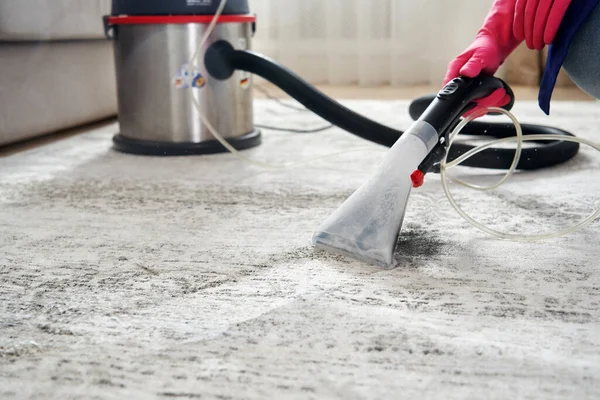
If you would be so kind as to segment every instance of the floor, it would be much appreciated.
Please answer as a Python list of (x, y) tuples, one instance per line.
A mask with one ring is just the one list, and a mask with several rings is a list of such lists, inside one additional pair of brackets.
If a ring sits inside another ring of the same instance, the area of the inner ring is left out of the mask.
[[(309, 136), (265, 131), (263, 145), (244, 154), (254, 159), (280, 165), (292, 161), (311, 160), (295, 167), (266, 169), (250, 165), (228, 153), (206, 157), (150, 158), (114, 153), (110, 139), (119, 129), (115, 121), (0, 157), (0, 299), (0, 398), (5, 399), (374, 399), (388, 398), (427, 399), (600, 399), (600, 255), (598, 223), (569, 236), (545, 242), (532, 243), (497, 240), (467, 225), (448, 204), (437, 176), (428, 176), (425, 186), (412, 193), (396, 252), (397, 268), (388, 270), (312, 248), (311, 236), (321, 223), (376, 171), (386, 151), (336, 129)], [(583, 148), (580, 156), (559, 168), (519, 174), (498, 191), (480, 193), (453, 187), (458, 201), (476, 218), (501, 230), (530, 233), (562, 228), (586, 214), (598, 203), (600, 160), (594, 152)], [(531, 102), (522, 101), (513, 110), (522, 122), (551, 124), (596, 141), (600, 116), (597, 102), (556, 102), (551, 121)], [(406, 100), (346, 100), (343, 104), (393, 127), (404, 128), (410, 124)], [(323, 124), (317, 117), (283, 107), (272, 101), (259, 100), (256, 104), (257, 122), (308, 128)], [(482, 185), (498, 178), (471, 169), (453, 172)]]

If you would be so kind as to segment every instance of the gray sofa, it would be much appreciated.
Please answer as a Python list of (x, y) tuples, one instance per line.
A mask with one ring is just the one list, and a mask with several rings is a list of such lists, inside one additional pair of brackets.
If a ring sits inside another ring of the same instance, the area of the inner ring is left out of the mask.
[(117, 112), (117, 106), (112, 45), (104, 36), (102, 16), (110, 13), (111, 0), (0, 0), (0, 146), (28, 139), (114, 116)]

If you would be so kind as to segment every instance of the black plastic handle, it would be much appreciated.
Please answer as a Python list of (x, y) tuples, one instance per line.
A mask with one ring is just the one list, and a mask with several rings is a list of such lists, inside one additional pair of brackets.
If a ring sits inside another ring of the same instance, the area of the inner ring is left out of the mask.
[(474, 78), (462, 77), (458, 77), (449, 82), (434, 96), (426, 107), (424, 102), (418, 103), (423, 109), (418, 114), (412, 110), (411, 115), (415, 120), (419, 119), (424, 120), (431, 124), (441, 136), (445, 136), (456, 124), (461, 117), (468, 111), (476, 107), (476, 100), (483, 98), (491, 94), (498, 89), (504, 88), (511, 99), (511, 101), (504, 107), (510, 109), (514, 103), (514, 94), (507, 84), (498, 78), (486, 74), (482, 74)]
[[(410, 104), (409, 109), (409, 113), (411, 117), (415, 120), (419, 119), (425, 111), (438, 96), (440, 94), (429, 94), (416, 99)], [(500, 84), (502, 84), (502, 86), (508, 95), (509, 95), (510, 101), (509, 103), (501, 107), (509, 112), (513, 107), (515, 102), (515, 96), (512, 88), (501, 79), (494, 77), (495, 81)], [(488, 115), (499, 115), (499, 113), (493, 113), (493, 112)], [(482, 97), (477, 97), (474, 99), (481, 98)]]

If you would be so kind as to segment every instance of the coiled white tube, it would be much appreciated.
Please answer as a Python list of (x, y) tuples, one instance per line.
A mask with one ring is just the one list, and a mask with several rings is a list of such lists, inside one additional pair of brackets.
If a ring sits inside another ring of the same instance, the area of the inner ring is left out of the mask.
[[(521, 155), (523, 142), (528, 141), (557, 140), (556, 135), (531, 135), (523, 136), (521, 125), (513, 114), (501, 108), (487, 108), (488, 112), (497, 112), (508, 116), (515, 126), (516, 136), (497, 140), (477, 147), (471, 150), (449, 163), (445, 157), (441, 164), (441, 182), (445, 193), (450, 203), (460, 216), (476, 228), (493, 236), (503, 239), (528, 242), (544, 240), (560, 237), (572, 233), (585, 227), (600, 217), (600, 209), (570, 227), (557, 231), (544, 234), (532, 235), (525, 235), (502, 232), (486, 226), (477, 221), (467, 214), (458, 204), (450, 191), (447, 171), (459, 165), (470, 157), (496, 145), (516, 141), (517, 145), (513, 162), (506, 175), (496, 184), (489, 186), (477, 186), (455, 178), (452, 180), (459, 184), (476, 190), (487, 191), (498, 188), (508, 181), (516, 170)], [(274, 169), (281, 169), (308, 163), (318, 160), (358, 151), (383, 151), (376, 148), (367, 147), (352, 149), (307, 160), (282, 164), (278, 165), (254, 160), (242, 154), (220, 135), (204, 114), (191, 88), (190, 95), (196, 107), (201, 120), (215, 138), (230, 152), (246, 162), (263, 168)], [(192, 66), (215, 27), (228, 0), (221, 0), (219, 7), (190, 62)], [(561, 136), (560, 140), (585, 144), (600, 152), (600, 145), (591, 141), (577, 137)], [(450, 136), (450, 145), (463, 128), (476, 117), (470, 117), (464, 119), (454, 130)]]
[[(470, 188), (478, 190), (487, 191), (495, 189), (504, 184), (515, 172), (521, 157), (523, 140), (522, 127), (514, 115), (508, 111), (501, 108), (487, 108), (487, 112), (499, 112), (509, 117), (512, 121), (514, 125), (516, 133), (517, 146), (514, 159), (507, 173), (500, 181), (493, 185), (489, 186), (480, 186), (471, 184), (456, 178), (453, 179), (453, 181)], [(458, 165), (474, 155), (484, 150), (486, 148), (479, 149), (481, 146), (473, 149), (463, 155), (452, 162), (447, 164), (446, 157), (441, 164), (441, 169), (446, 170), (454, 167)], [(466, 125), (476, 119), (475, 115), (462, 120), (453, 131), (450, 136), (450, 147), (451, 144)]]
[[(471, 217), (458, 205), (449, 188), (447, 170), (453, 168), (476, 154), (499, 144), (517, 141), (517, 148), (513, 162), (507, 174), (496, 184), (488, 187), (473, 185), (457, 179), (452, 179), (461, 185), (478, 190), (491, 190), (499, 187), (507, 181), (514, 173), (519, 162), (523, 141), (557, 140), (557, 135), (531, 135), (523, 136), (521, 125), (512, 113), (500, 108), (487, 108), (488, 111), (501, 113), (508, 116), (513, 121), (517, 136), (496, 140), (477, 147), (471, 150), (449, 163), (444, 159), (441, 164), (441, 180), (444, 191), (451, 205), (458, 213), (462, 217), (473, 226), (489, 234), (502, 239), (530, 242), (551, 239), (567, 235), (583, 228), (591, 223), (600, 216), (600, 208), (574, 225), (558, 231), (534, 235), (526, 235), (503, 232), (496, 230), (482, 224)], [(561, 136), (559, 140), (574, 142), (587, 145), (600, 151), (600, 145), (591, 141), (577, 137)], [(469, 117), (463, 120), (455, 129), (450, 138), (455, 138), (465, 126), (476, 118)]]

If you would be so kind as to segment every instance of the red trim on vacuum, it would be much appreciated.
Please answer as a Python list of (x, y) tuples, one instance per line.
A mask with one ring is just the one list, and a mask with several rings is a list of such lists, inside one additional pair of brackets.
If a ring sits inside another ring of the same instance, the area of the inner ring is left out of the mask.
[[(112, 16), (108, 17), (108, 24), (113, 25), (151, 24), (179, 24), (196, 23), (207, 24), (211, 23), (214, 17), (213, 15), (182, 15), (148, 16), (136, 16), (122, 15), (120, 16)], [(256, 16), (248, 14), (249, 15), (222, 15), (218, 18), (217, 23), (251, 23), (256, 22)]]

